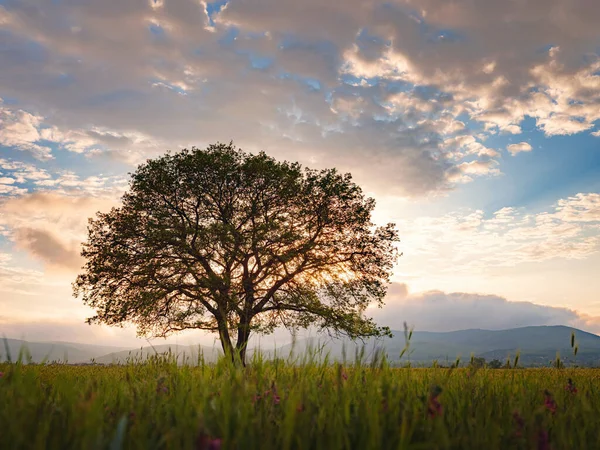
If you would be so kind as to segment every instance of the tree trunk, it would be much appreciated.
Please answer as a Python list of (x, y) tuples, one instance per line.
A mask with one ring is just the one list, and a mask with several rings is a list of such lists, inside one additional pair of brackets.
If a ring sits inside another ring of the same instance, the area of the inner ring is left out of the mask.
[(223, 351), (225, 356), (229, 358), (235, 363), (235, 350), (231, 341), (229, 333), (227, 326), (227, 323), (223, 320), (218, 319), (219, 334)]
[(246, 364), (247, 347), (250, 335), (250, 325), (249, 320), (240, 321), (238, 328), (238, 334), (236, 346), (236, 350), (238, 353), (243, 366), (247, 365)]

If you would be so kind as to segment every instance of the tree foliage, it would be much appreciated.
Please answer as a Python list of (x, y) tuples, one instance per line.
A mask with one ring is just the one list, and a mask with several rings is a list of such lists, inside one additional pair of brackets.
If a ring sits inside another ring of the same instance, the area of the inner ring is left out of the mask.
[(97, 312), (88, 322), (112, 325), (135, 324), (140, 335), (161, 336), (187, 329), (207, 330), (218, 333), (224, 350), (230, 354), (237, 350), (243, 359), (250, 332), (268, 333), (281, 324), (292, 328), (313, 326), (352, 337), (373, 336), (388, 332), (363, 315), (369, 304), (382, 305), (392, 267), (398, 255), (396, 248), (398, 237), (393, 224), (377, 228), (370, 220), (375, 201), (366, 197), (348, 174), (341, 174), (334, 169), (317, 171), (303, 168), (297, 163), (279, 162), (263, 153), (252, 155), (237, 149), (231, 143), (211, 145), (205, 151), (195, 148), (165, 155), (142, 164), (131, 176), (129, 189), (122, 198), (122, 205), (90, 219), (87, 240), (81, 252), (87, 262), (74, 284), (74, 293)]

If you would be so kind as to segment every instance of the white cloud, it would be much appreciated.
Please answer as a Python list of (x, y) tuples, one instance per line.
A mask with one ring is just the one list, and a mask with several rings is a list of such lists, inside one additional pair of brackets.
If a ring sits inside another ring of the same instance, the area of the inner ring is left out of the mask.
[(490, 216), (486, 216), (483, 211), (466, 209), (436, 217), (423, 216), (412, 220), (397, 220), (398, 227), (401, 231), (404, 264), (408, 267), (420, 268), (427, 267), (429, 276), (444, 274), (461, 274), (473, 276), (480, 274), (491, 274), (499, 268), (516, 267), (521, 264), (559, 259), (584, 259), (600, 251), (600, 199), (597, 193), (580, 194), (560, 200), (546, 211), (532, 214), (518, 208), (502, 208)]
[(0, 158), (0, 168), (10, 175), (11, 178), (14, 178), (17, 183), (23, 183), (27, 180), (43, 180), (51, 177), (46, 170), (24, 162), (4, 159)]
[(515, 156), (517, 153), (524, 152), (529, 152), (533, 149), (532, 148), (530, 144), (526, 142), (520, 142), (520, 143), (508, 145), (507, 149), (511, 155)]
[(41, 139), (38, 128), (42, 118), (31, 114), (22, 110), (11, 111), (2, 106), (2, 102), (0, 98), (0, 145), (17, 148), (17, 149), (30, 152), (37, 158), (41, 160), (47, 160), (52, 158), (51, 149), (38, 143)]
[(522, 131), (521, 127), (518, 125), (511, 124), (502, 128), (502, 132), (503, 131), (510, 134), (520, 134)]
[(572, 223), (598, 223), (600, 226), (600, 194), (596, 193), (585, 194), (581, 193), (566, 199), (562, 199), (557, 202), (555, 217), (562, 221)]

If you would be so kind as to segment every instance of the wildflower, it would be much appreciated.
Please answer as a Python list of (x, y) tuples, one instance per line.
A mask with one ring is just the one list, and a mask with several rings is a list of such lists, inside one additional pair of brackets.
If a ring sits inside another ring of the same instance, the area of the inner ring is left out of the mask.
[(252, 402), (255, 403), (259, 401), (264, 398), (265, 399), (270, 396), (272, 397), (272, 400), (275, 405), (279, 404), (281, 399), (277, 392), (277, 390), (273, 382), (271, 389), (264, 391), (263, 395), (258, 394), (253, 396)]
[(544, 391), (545, 397), (544, 406), (545, 406), (547, 410), (551, 412), (553, 414), (555, 414), (557, 407), (557, 405), (551, 393), (547, 390)]
[(219, 438), (212, 438), (204, 433), (200, 433), (196, 441), (196, 450), (221, 450), (222, 440)]
[(550, 450), (549, 438), (548, 433), (547, 431), (543, 429), (539, 431), (538, 436), (538, 450)]
[(159, 384), (156, 389), (156, 392), (160, 394), (161, 393), (165, 393), (165, 394), (169, 392), (169, 390), (167, 386), (160, 384)]
[(525, 426), (524, 420), (521, 416), (518, 411), (514, 411), (513, 414), (513, 420), (515, 424), (515, 436), (520, 438), (523, 434), (524, 424)]
[(438, 386), (434, 386), (431, 390), (429, 395), (427, 412), (430, 418), (435, 418), (433, 417), (440, 416), (443, 412), (443, 408), (439, 400), (439, 396), (443, 390)]
[(344, 371), (342, 371), (341, 374), (342, 379), (346, 381), (348, 378), (348, 376), (346, 372)]
[(276, 405), (280, 403), (280, 397), (278, 394), (275, 382), (273, 382), (271, 387), (273, 400), (273, 403)]
[(569, 378), (566, 387), (565, 385), (565, 390), (566, 390), (572, 394), (576, 394), (578, 391), (571, 378)]
[(213, 439), (208, 441), (208, 449), (206, 450), (220, 450), (222, 441), (221, 440), (221, 439), (216, 438), (218, 439)]
[(4, 374), (3, 372), (0, 372), (0, 378), (3, 378)]

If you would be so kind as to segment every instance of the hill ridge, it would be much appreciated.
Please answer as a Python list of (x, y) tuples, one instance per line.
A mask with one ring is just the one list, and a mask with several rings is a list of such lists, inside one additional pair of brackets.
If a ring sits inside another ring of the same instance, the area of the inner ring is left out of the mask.
[[(458, 357), (469, 358), (471, 354), (482, 357), (501, 359), (520, 351), (522, 365), (539, 365), (555, 358), (557, 350), (566, 360), (573, 360), (570, 345), (570, 336), (573, 331), (580, 348), (576, 361), (585, 365), (600, 365), (600, 336), (566, 325), (544, 325), (540, 326), (527, 326), (501, 330), (489, 330), (478, 328), (449, 331), (413, 331), (408, 354), (404, 354), (403, 361), (428, 364), (436, 360), (454, 360)], [(197, 360), (200, 350), (207, 362), (215, 361), (222, 353), (219, 346), (175, 344), (143, 345), (131, 348), (55, 341), (47, 342), (7, 339), (13, 361), (23, 345), (28, 346), (33, 362), (40, 362), (46, 357), (48, 361), (63, 361), (66, 354), (69, 363), (84, 363), (93, 361), (104, 364), (144, 359), (156, 353), (163, 354), (171, 350), (181, 363), (182, 359)], [(350, 358), (364, 345), (366, 350), (378, 348), (383, 350), (391, 361), (396, 361), (405, 345), (404, 331), (392, 330), (392, 338), (368, 339), (364, 341), (338, 340), (321, 336), (307, 337), (271, 350), (260, 350), (267, 358), (276, 354), (282, 356), (301, 354), (316, 344), (324, 346), (333, 359), (341, 359), (345, 351)], [(0, 343), (0, 360), (6, 359), (4, 344)]]

